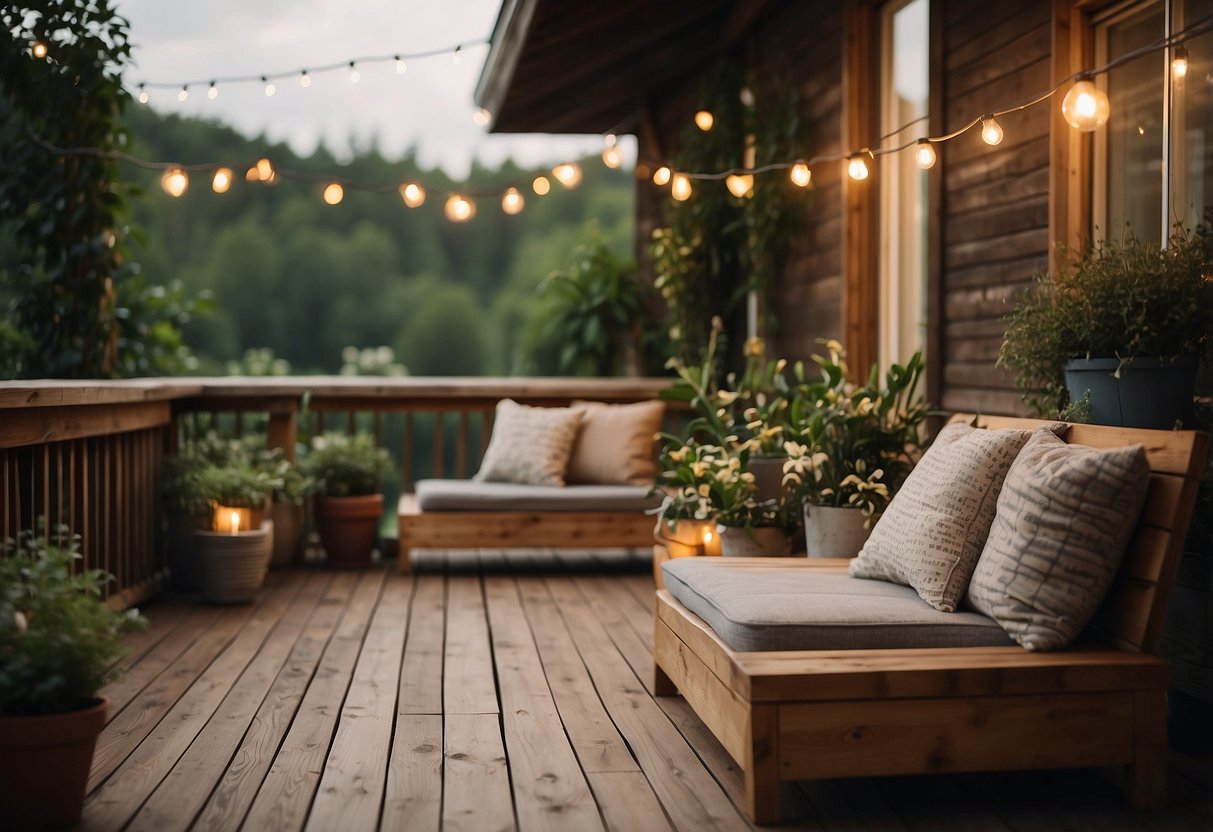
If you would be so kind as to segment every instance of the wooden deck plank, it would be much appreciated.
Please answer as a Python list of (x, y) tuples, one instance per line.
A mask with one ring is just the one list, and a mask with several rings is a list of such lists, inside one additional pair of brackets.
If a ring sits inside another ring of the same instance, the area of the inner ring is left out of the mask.
[(202, 808), (227, 768), (231, 758), (286, 661), (328, 584), (329, 576), (322, 573), (307, 575), (301, 590), (256, 657), (231, 690), (213, 716), (136, 815), (127, 829), (154, 832), (186, 828)]
[(384, 572), (375, 571), (364, 574), (336, 631), (326, 647), (317, 670), (283, 743), (249, 811), (245, 825), (251, 829), (298, 830), (303, 828), (320, 776), (341, 707), (346, 695), (364, 635), (384, 584)]
[(403, 576), (388, 579), (361, 650), (306, 828), (315, 832), (341, 828), (372, 829), (378, 824), (384, 792), (412, 588), (411, 579)]
[(446, 579), (437, 575), (418, 575), (416, 579), (404, 656), (400, 677), (398, 714), (441, 714), (443, 702), (443, 678), (446, 594)]
[(520, 827), (527, 830), (602, 830), (603, 826), (593, 797), (563, 727), (513, 581), (505, 576), (485, 576), (485, 593), (502, 713), (502, 719), (515, 805)]
[(444, 667), (443, 712), (448, 715), (455, 714), (499, 713), (487, 624), (479, 577), (467, 575), (452, 575), (448, 580), (446, 618), (447, 616)]
[(297, 711), (327, 645), (343, 616), (359, 580), (358, 574), (346, 572), (335, 575), (309, 620), (306, 628), (291, 650), (287, 660), (234, 752), (222, 780), (215, 789), (200, 814), (195, 828), (202, 830), (237, 828), (252, 804)]
[(506, 832), (517, 829), (510, 793), (509, 776), (498, 714), (493, 713), (453, 714), (444, 716), (443, 804), (442, 828), (448, 832)]
[(441, 828), (442, 818), (443, 719), (441, 714), (419, 714), (399, 713), (397, 717), (391, 756), (388, 765), (386, 792), (380, 827), (385, 832), (408, 830), (412, 832), (436, 832)]
[(601, 771), (591, 772), (587, 775), (610, 832), (635, 832), (640, 829), (649, 832), (662, 832), (672, 828), (652, 788), (642, 771)]

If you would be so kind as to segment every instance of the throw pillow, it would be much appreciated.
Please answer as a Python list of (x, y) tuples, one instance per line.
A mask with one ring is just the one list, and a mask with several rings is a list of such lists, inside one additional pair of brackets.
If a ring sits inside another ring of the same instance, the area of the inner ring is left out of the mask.
[(1067, 444), (1046, 429), (1038, 429), (1020, 453), (1006, 477), (989, 537), (978, 561), (966, 598), (967, 604), (997, 621), (1019, 644), (1032, 651), (1058, 649), (1074, 641), (1091, 620), (1116, 574), (1148, 490), (1150, 468), (1141, 444), (1106, 450)]
[(852, 577), (878, 579), (911, 586), (930, 605), (944, 612), (954, 612), (961, 601), (988, 534), (1004, 478), (1016, 456), (1032, 434), (1027, 429), (984, 430), (960, 423), (948, 425), (918, 462), (873, 529), (857, 558), (850, 563), (849, 573)]
[(653, 401), (616, 405), (595, 402), (573, 401), (572, 408), (582, 413), (581, 423), (564, 478), (570, 483), (652, 485), (655, 480), (654, 436), (660, 430), (664, 411), (664, 402)]
[(565, 471), (582, 416), (582, 412), (569, 408), (546, 408), (521, 405), (510, 399), (504, 399), (498, 404), (491, 438), (475, 480), (526, 484), (563, 486)]

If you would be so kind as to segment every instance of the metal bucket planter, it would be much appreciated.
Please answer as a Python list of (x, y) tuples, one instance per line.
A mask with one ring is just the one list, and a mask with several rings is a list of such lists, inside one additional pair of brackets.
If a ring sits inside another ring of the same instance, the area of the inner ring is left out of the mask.
[(791, 545), (788, 537), (781, 529), (773, 527), (753, 527), (749, 529), (742, 527), (727, 527), (721, 536), (722, 554), (726, 557), (786, 557), (791, 555)]
[(223, 604), (247, 603), (254, 600), (263, 584), (268, 567), (273, 543), (273, 521), (265, 521), (259, 529), (234, 533), (203, 531), (196, 532), (196, 544), (202, 568), (202, 599), (208, 603)]
[(864, 527), (865, 518), (861, 509), (851, 507), (806, 505), (804, 507), (804, 523), (807, 557), (855, 557), (869, 537), (870, 529)]
[(1121, 362), (1117, 359), (1073, 359), (1065, 365), (1065, 381), (1071, 401), (1076, 403), (1089, 394), (1091, 423), (1105, 425), (1170, 430), (1179, 422), (1190, 426), (1193, 414), (1193, 402), (1199, 358), (1184, 357), (1172, 362), (1164, 362), (1150, 358), (1136, 358), (1123, 364), (1118, 378), (1114, 375)]

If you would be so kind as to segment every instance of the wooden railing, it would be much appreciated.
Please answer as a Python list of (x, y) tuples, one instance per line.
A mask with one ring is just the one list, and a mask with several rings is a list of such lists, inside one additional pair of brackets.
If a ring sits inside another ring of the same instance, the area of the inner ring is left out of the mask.
[(0, 541), (16, 537), (45, 518), (47, 532), (60, 523), (81, 536), (82, 566), (103, 569), (116, 576), (110, 596), (114, 605), (130, 605), (154, 592), (165, 575), (159, 496), (160, 461), (165, 453), (214, 427), (226, 433), (264, 432), (271, 447), (282, 447), (293, 458), (298, 440), (325, 430), (368, 432), (393, 453), (398, 473), (387, 489), (389, 511), (395, 495), (425, 476), (469, 476), (478, 466), (489, 437), (496, 403), (507, 396), (525, 404), (560, 405), (579, 399), (622, 403), (652, 399), (669, 383), (663, 379), (465, 378), (376, 378), (312, 377), (169, 379), (110, 382), (0, 382)]

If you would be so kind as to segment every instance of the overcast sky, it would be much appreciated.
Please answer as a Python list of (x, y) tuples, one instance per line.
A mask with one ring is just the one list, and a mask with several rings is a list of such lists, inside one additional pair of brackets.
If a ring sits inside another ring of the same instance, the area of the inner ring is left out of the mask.
[(209, 101), (206, 86), (191, 87), (187, 102), (178, 103), (176, 90), (151, 90), (151, 106), (162, 112), (216, 117), (251, 136), (264, 132), (274, 141), (287, 141), (296, 152), (308, 155), (320, 141), (340, 157), (349, 152), (351, 136), (362, 145), (376, 138), (383, 153), (391, 159), (413, 145), (423, 166), (441, 166), (452, 176), (463, 177), (475, 157), (493, 166), (510, 156), (525, 165), (543, 165), (602, 149), (600, 137), (571, 137), (491, 135), (473, 122), (473, 92), (489, 47), (472, 44), (489, 39), (501, 0), (353, 0), (343, 3), (314, 0), (119, 0), (118, 11), (130, 20), (135, 65), (125, 74), (133, 92), (138, 81), (175, 83), (233, 75), (258, 75), (346, 61), (355, 57), (417, 52), (465, 43), (457, 65), (449, 55), (408, 61), (402, 76), (391, 62), (361, 67), (359, 83), (350, 83), (348, 69), (313, 77), (309, 88), (301, 88), (297, 77), (276, 82), (276, 94), (267, 98), (262, 83), (218, 85), (218, 98)]

